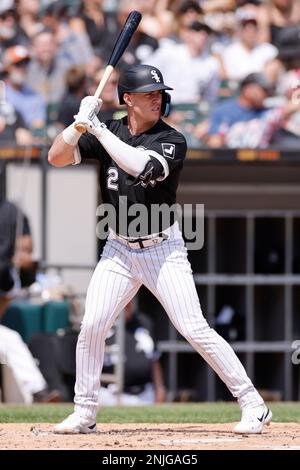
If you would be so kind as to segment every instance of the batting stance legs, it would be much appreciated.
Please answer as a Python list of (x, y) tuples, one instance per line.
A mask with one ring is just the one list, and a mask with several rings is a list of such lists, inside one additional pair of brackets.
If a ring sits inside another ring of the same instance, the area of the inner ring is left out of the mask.
[(95, 420), (98, 408), (100, 384), (100, 377), (103, 365), (105, 340), (109, 331), (118, 315), (135, 295), (142, 283), (131, 273), (131, 264), (127, 251), (116, 242), (114, 243), (107, 241), (103, 254), (94, 272), (88, 289), (86, 303), (86, 310), (81, 327), (76, 350), (75, 410), (89, 419)]
[[(187, 258), (187, 251), (181, 238), (173, 242), (164, 244), (160, 247), (154, 248), (155, 255), (149, 250), (137, 258), (141, 269), (145, 274), (145, 284), (160, 301), (175, 327), (208, 363), (225, 383), (234, 397), (238, 399), (240, 406), (257, 406), (263, 403), (263, 400), (255, 389), (244, 368), (231, 347), (216, 331), (210, 328), (202, 313), (189, 262)], [(156, 256), (156, 264), (151, 265), (149, 258)], [(148, 266), (153, 266), (153, 272), (149, 274)]]
[(75, 411), (91, 423), (95, 422), (98, 406), (98, 398), (100, 387), (100, 378), (103, 362), (105, 337), (120, 312), (143, 284), (156, 296), (163, 306), (173, 324), (195, 349), (209, 364), (226, 384), (233, 396), (237, 398), (242, 410), (263, 406), (263, 401), (253, 385), (241, 363), (228, 343), (210, 327), (202, 314), (200, 305), (185, 247), (179, 229), (174, 225), (168, 240), (148, 248), (132, 249), (117, 239), (108, 239), (102, 257), (94, 273), (88, 290), (85, 314), (77, 347), (77, 377), (75, 389)]

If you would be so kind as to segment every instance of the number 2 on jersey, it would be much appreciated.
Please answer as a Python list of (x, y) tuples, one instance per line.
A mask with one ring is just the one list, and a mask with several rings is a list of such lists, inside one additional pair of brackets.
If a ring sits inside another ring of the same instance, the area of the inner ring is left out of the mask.
[(118, 180), (119, 174), (118, 176), (118, 171), (116, 168), (110, 167), (107, 172), (108, 175), (107, 180), (107, 188), (116, 191), (118, 191), (118, 183), (116, 183)]

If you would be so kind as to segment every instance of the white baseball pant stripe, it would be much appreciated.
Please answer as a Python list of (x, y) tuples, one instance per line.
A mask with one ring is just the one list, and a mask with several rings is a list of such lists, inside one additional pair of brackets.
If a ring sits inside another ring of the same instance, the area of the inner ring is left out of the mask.
[(118, 315), (137, 292), (143, 283), (152, 292), (161, 303), (175, 327), (208, 363), (225, 383), (233, 396), (238, 399), (240, 406), (256, 406), (264, 402), (255, 389), (243, 366), (229, 344), (209, 326), (202, 313), (186, 249), (178, 225), (174, 224), (170, 233), (169, 239), (157, 245), (147, 248), (133, 250), (118, 240), (109, 238), (105, 246), (102, 257), (95, 270), (87, 292), (86, 309), (78, 341), (76, 357), (77, 363), (75, 394), (75, 410), (88, 417), (95, 418), (98, 408), (101, 370), (103, 365), (105, 338)]

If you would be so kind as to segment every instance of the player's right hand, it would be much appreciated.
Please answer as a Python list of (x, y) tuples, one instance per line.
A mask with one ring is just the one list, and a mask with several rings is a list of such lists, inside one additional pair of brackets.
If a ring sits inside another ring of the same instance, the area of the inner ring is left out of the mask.
[(85, 110), (80, 110), (78, 114), (74, 116), (75, 120), (75, 129), (77, 124), (84, 127), (86, 131), (87, 131), (95, 136), (99, 140), (100, 140), (103, 130), (106, 129), (106, 125), (102, 122), (100, 122), (95, 111), (91, 110), (87, 113), (88, 112), (84, 109)]
[(87, 96), (81, 100), (80, 106), (78, 114), (74, 116), (75, 120), (75, 128), (78, 124), (82, 129), (82, 127), (89, 131), (89, 132), (93, 133), (93, 128), (95, 128), (99, 122), (97, 118), (97, 115), (103, 103), (102, 99), (99, 99), (94, 96)]
[(94, 96), (86, 96), (86, 97), (82, 99), (80, 105), (79, 112), (78, 114), (82, 115), (87, 116), (92, 112), (93, 112), (97, 115), (100, 110), (103, 103), (102, 99), (99, 98), (99, 99)]

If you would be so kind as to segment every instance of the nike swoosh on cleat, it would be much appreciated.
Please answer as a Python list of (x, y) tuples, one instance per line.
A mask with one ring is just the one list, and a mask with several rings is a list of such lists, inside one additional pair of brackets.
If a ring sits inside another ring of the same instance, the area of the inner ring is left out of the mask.
[(261, 417), (262, 418), (256, 418), (261, 422), (265, 419), (266, 419), (270, 411), (268, 408), (266, 415), (264, 415), (264, 412)]
[(95, 428), (96, 424), (96, 423), (92, 425), (88, 427), (88, 428), (92, 430), (93, 429)]

